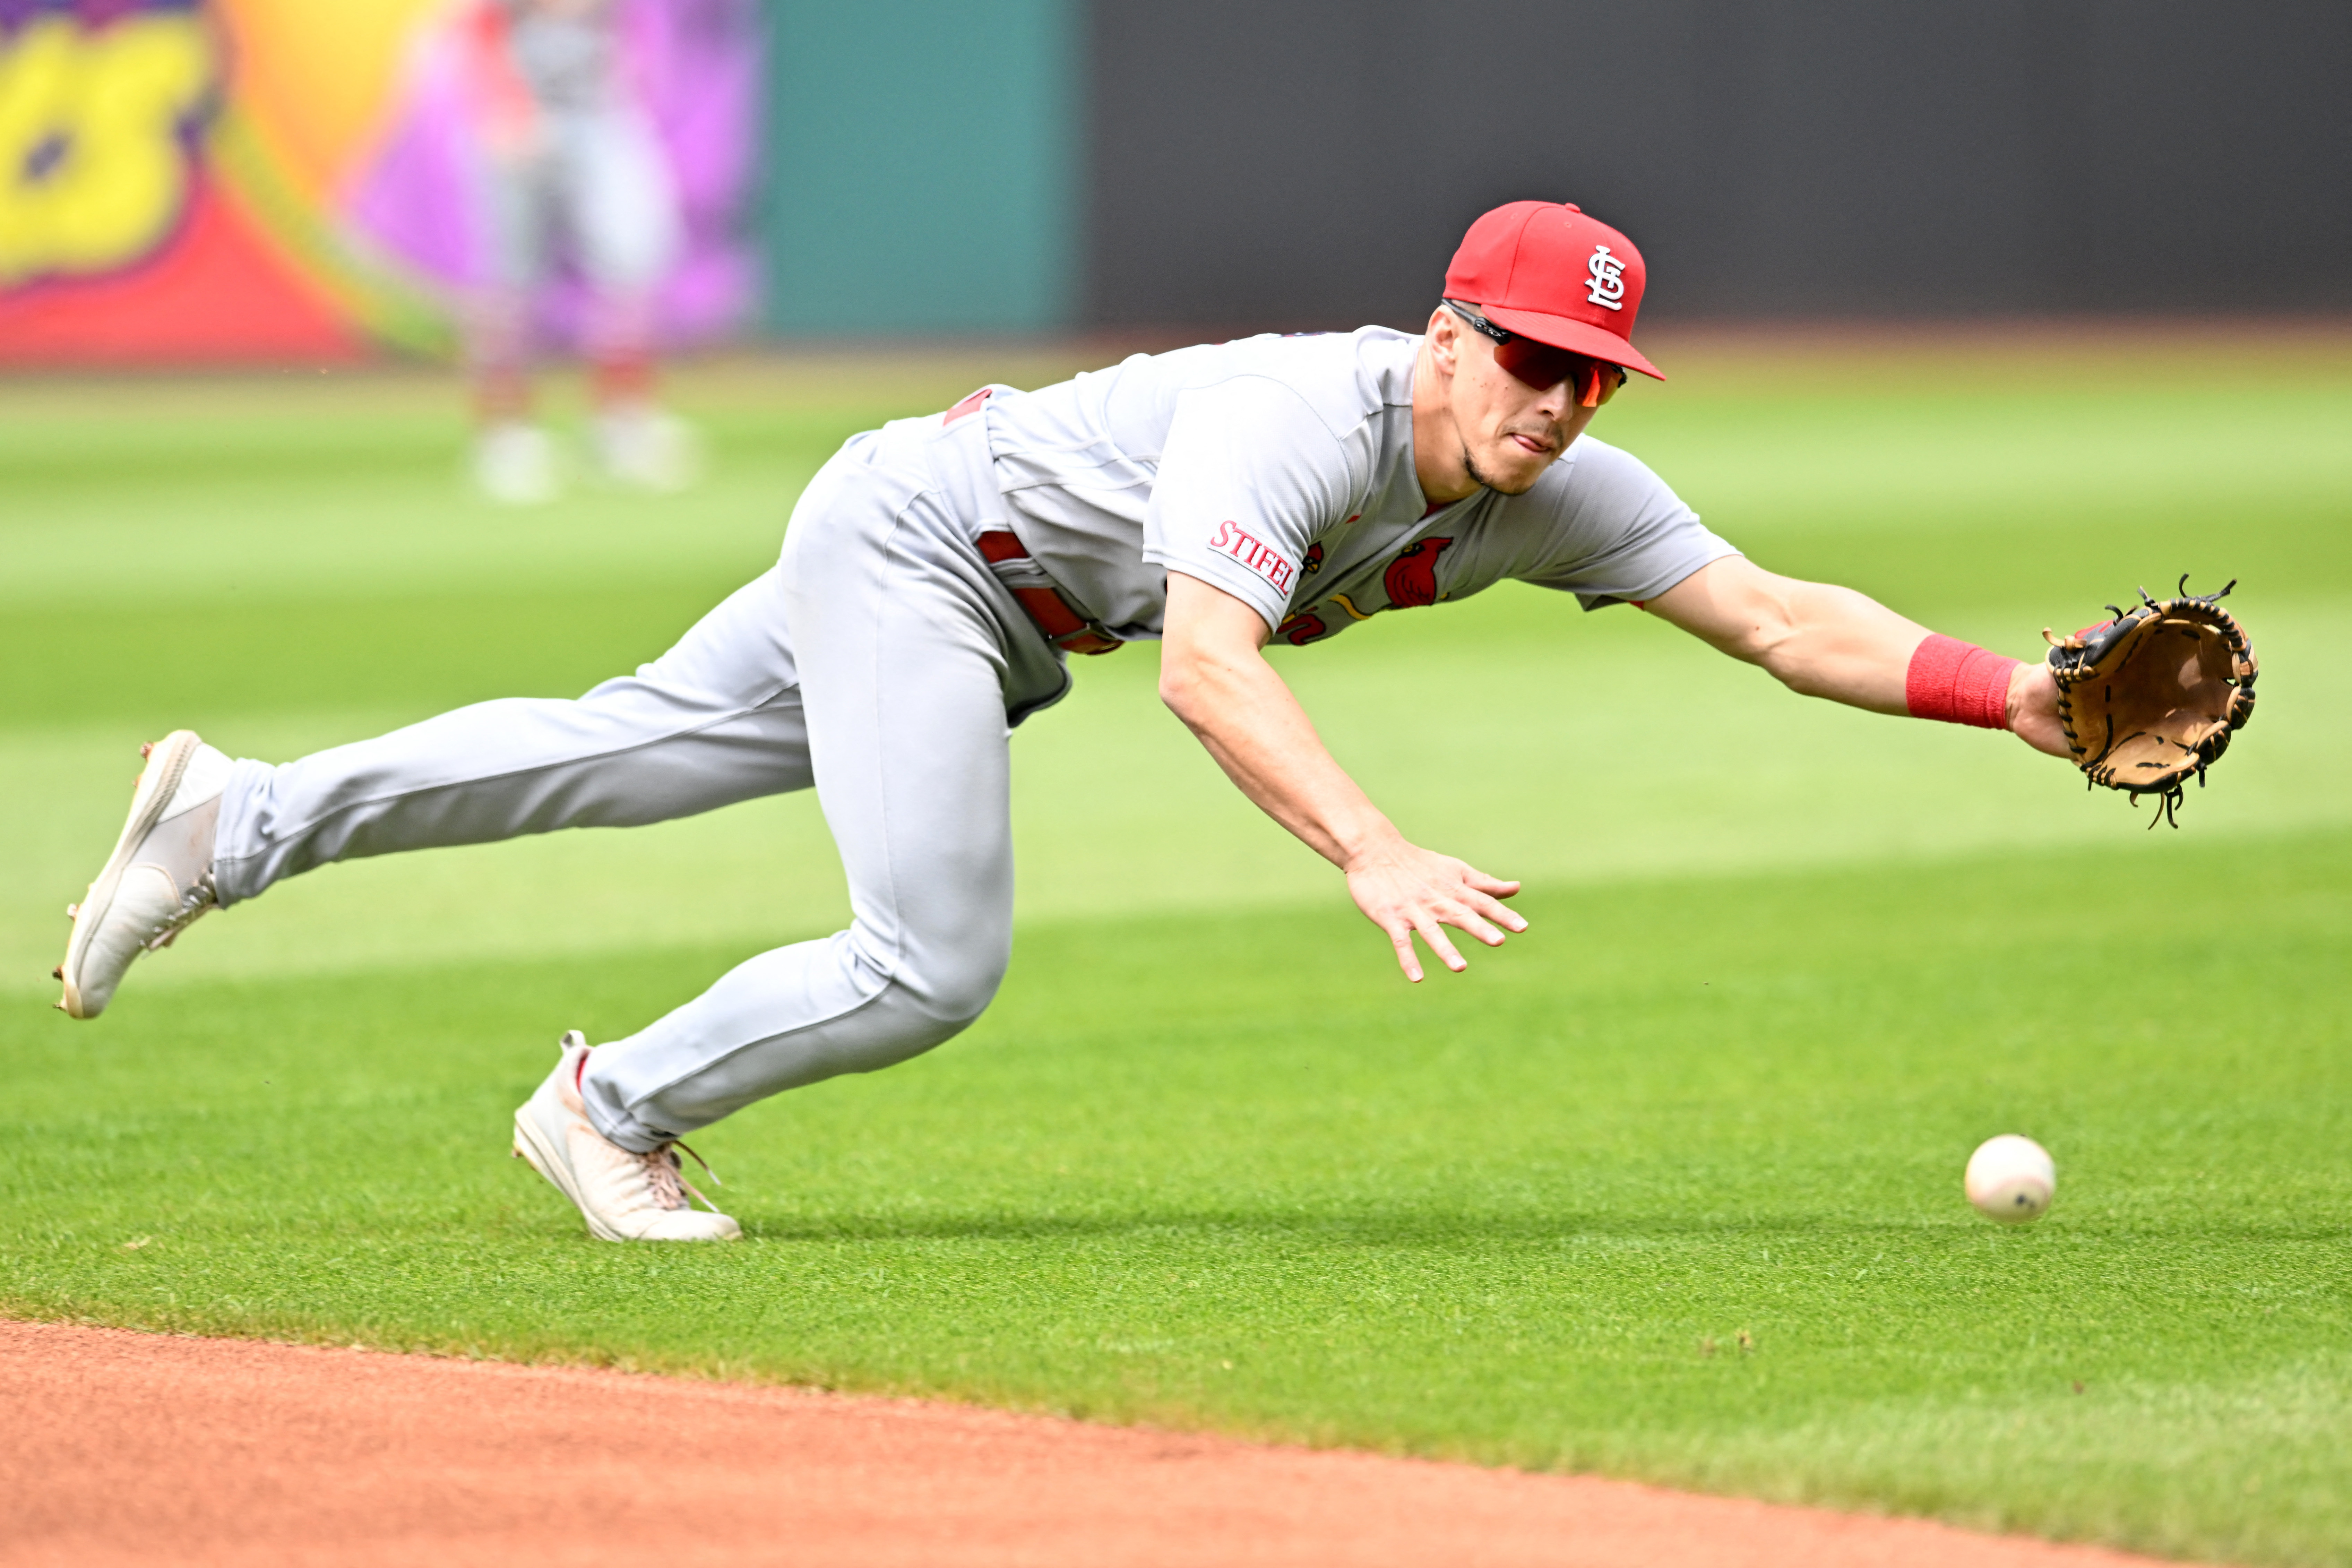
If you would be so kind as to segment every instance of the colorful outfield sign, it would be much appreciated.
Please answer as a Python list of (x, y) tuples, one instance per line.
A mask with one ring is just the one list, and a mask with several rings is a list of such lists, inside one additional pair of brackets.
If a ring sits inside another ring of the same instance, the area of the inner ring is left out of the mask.
[[(463, 0), (0, 0), (0, 363), (143, 363), (350, 360), (391, 345), (431, 353), (447, 346), (457, 303), (480, 267), (473, 151), (448, 66), (447, 35)], [(686, 208), (688, 251), (665, 294), (664, 323), (672, 337), (709, 337), (747, 318), (756, 303), (757, 263), (738, 220), (752, 192), (760, 68), (755, 0), (620, 0), (631, 83), (669, 155)], [(550, 299), (550, 326), (560, 334), (578, 312), (572, 291), (560, 287)]]

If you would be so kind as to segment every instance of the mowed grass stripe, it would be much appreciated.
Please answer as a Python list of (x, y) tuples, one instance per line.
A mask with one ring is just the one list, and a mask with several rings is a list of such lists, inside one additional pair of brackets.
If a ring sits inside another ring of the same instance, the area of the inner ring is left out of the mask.
[[(2273, 594), (2345, 591), (2352, 578), (2341, 522), (2352, 483), (2352, 340), (2315, 338), (2294, 355), (2214, 349), (1994, 357), (1775, 353), (1763, 365), (1702, 353), (1670, 385), (1615, 403), (1596, 432), (1643, 456), (1726, 535), (1789, 570), (1855, 570), (1857, 548), (1875, 584), (1962, 600), (2112, 597), (2138, 583), (2239, 575)], [(793, 496), (845, 436), (890, 417), (937, 411), (984, 376), (1040, 385), (1084, 362), (1060, 354), (966, 362), (715, 366), (680, 378), (679, 395), (710, 434), (719, 462), (714, 481), (688, 500), (659, 505), (585, 487), (556, 508), (518, 515), (470, 498), (457, 482), (460, 424), (446, 389), (415, 377), (0, 386), (0, 463), (10, 503), (0, 514), (0, 605), (107, 606), (131, 591), (173, 605), (376, 597), (389, 585), (510, 588), (741, 577), (771, 559)], [(1906, 552), (1879, 577), (1876, 554)]]
[[(1890, 868), (2028, 845), (2126, 844), (2151, 817), (2002, 736), (1875, 717), (1786, 696), (1763, 677), (1627, 608), (1583, 616), (1562, 595), (1521, 590), (1380, 621), (1325, 646), (1277, 654), (1329, 744), (1405, 829), (1497, 873), (1539, 883), (1706, 876), (1742, 868), (1885, 860)], [(0, 990), (42, 991), (63, 942), (63, 911), (117, 830), (140, 740), (186, 723), (236, 754), (278, 759), (369, 736), (499, 690), (572, 694), (656, 655), (700, 607), (683, 589), (546, 595), (505, 603), (465, 595), (277, 614), (173, 654), (163, 636), (132, 626), (96, 642), (65, 683), (94, 710), (84, 724), (0, 730), (0, 791), (20, 875), (0, 892)], [(759, 948), (832, 930), (847, 916), (841, 879), (816, 801), (803, 795), (631, 832), (583, 833), (328, 868), (200, 926), (138, 977), (141, 989), (220, 975), (312, 973), (496, 955), (522, 957), (712, 941)], [(1013, 741), (1018, 911), (1024, 921), (1167, 910), (1343, 904), (1337, 875), (1249, 806), (1156, 699), (1156, 650), (1147, 645), (1082, 667), (1076, 694), (1023, 727)], [(2352, 619), (2352, 601), (2267, 608), (2255, 622), (2268, 665), (2256, 723), (2185, 811), (2190, 838), (2260, 837), (2352, 822), (2352, 799), (2310, 784), (2352, 767), (2352, 663), (2330, 657)], [(2027, 620), (2016, 607), (1973, 610), (1940, 624), (1994, 643)], [(368, 695), (374, 707), (305, 710), (268, 702), (280, 684), (315, 700)], [(299, 659), (268, 657), (278, 629)]]
[[(975, 1031), (919, 1064), (764, 1104), (699, 1139), (752, 1237), (743, 1248), (686, 1252), (601, 1247), (502, 1151), (505, 1120), (567, 1022), (609, 1036), (664, 1005), (728, 955), (710, 949), (128, 993), (98, 1030), (20, 1014), (0, 1035), (21, 1087), (6, 1145), (0, 1291), (15, 1310), (158, 1326), (815, 1382), (1528, 1464), (1575, 1466), (1777, 1496), (1904, 1506), (1967, 1520), (2259, 1562), (2345, 1562), (2346, 1336), (2352, 1329), (2347, 1026), (2327, 975), (2352, 940), (2352, 834), (2252, 847), (2179, 842), (1882, 873), (1852, 869), (1531, 895), (1552, 942), (1486, 955), (1475, 975), (1408, 991), (1345, 911), (1050, 925), (1024, 931), (1004, 998)], [(2041, 1136), (2060, 1157), (2062, 1201), (2040, 1226), (1997, 1231), (1961, 1204), (1958, 1169), (1979, 1137), (2009, 1129)], [(2068, 914), (2091, 889), (2156, 874), (2229, 917), (2152, 931)]]
[(198, 618), (160, 614), (144, 602), (108, 607), (12, 607), (0, 620), (0, 736), (27, 731), (103, 730), (151, 739), (173, 727), (212, 727), (260, 715), (404, 712), (416, 718), (473, 701), (512, 695), (574, 695), (658, 656), (733, 584), (656, 583), (535, 591), (455, 584), (436, 593), (368, 598), (268, 598)]

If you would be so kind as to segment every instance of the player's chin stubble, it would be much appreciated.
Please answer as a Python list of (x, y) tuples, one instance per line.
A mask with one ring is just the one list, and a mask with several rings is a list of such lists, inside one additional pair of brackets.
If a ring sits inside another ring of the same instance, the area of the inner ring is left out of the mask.
[(1549, 456), (1517, 484), (1499, 480), (1482, 469), (1473, 453), (1465, 446), (1463, 452), (1463, 463), (1467, 475), (1476, 483), (1484, 488), (1504, 495), (1520, 495), (1532, 489), (1550, 461)]

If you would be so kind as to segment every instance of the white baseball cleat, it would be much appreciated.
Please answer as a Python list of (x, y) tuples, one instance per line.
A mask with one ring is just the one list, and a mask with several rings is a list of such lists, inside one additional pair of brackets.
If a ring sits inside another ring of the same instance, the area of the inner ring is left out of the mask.
[(532, 506), (554, 500), (562, 489), (562, 468), (555, 444), (547, 432), (535, 425), (516, 421), (491, 426), (477, 437), (472, 455), (474, 482), (490, 499), (508, 505)]
[[(676, 1142), (664, 1144), (649, 1153), (635, 1153), (607, 1140), (586, 1118), (577, 1085), (590, 1046), (576, 1029), (562, 1037), (558, 1066), (516, 1113), (514, 1154), (526, 1160), (579, 1208), (593, 1237), (604, 1241), (713, 1241), (740, 1239), (740, 1227), (685, 1180)], [(691, 1207), (688, 1194), (707, 1205), (709, 1213)]]
[(81, 901), (67, 910), (74, 922), (64, 961), (52, 973), (65, 984), (59, 1007), (77, 1018), (94, 1018), (105, 1008), (131, 964), (142, 952), (161, 950), (218, 901), (212, 872), (220, 798), (233, 764), (226, 756), (184, 729), (142, 749), (146, 763), (135, 787), (131, 812), (114, 851)]
[(668, 412), (649, 405), (631, 405), (608, 410), (596, 417), (593, 428), (593, 447), (599, 464), (607, 478), (623, 484), (660, 492), (676, 492), (691, 487), (699, 478), (704, 466), (701, 443), (693, 427)]

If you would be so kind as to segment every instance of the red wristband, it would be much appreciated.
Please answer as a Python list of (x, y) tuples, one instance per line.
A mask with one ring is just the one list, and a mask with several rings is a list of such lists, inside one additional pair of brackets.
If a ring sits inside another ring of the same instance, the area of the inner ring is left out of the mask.
[(2021, 661), (1946, 636), (1930, 633), (1915, 650), (1906, 674), (1906, 700), (1911, 716), (1993, 729), (2007, 729), (2007, 696), (2011, 671)]

